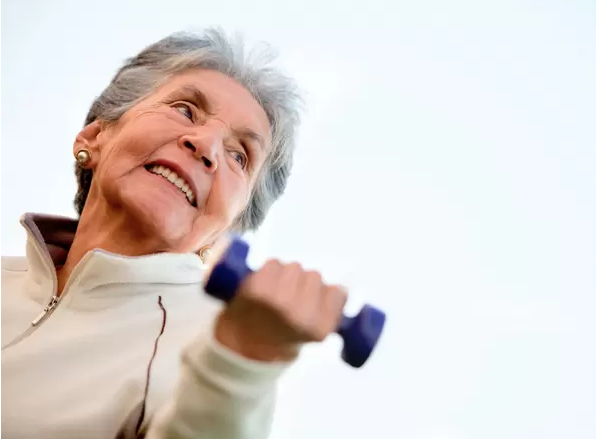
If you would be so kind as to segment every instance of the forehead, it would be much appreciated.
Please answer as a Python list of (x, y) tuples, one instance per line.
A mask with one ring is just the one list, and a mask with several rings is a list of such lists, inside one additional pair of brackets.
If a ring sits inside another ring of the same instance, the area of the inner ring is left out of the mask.
[(156, 93), (156, 98), (163, 98), (168, 95), (195, 88), (206, 98), (209, 109), (213, 115), (222, 121), (232, 129), (248, 129), (255, 132), (265, 139), (268, 145), (271, 141), (271, 129), (268, 118), (264, 110), (248, 90), (238, 82), (228, 76), (216, 71), (201, 69), (191, 69), (174, 76), (166, 83), (161, 86)]

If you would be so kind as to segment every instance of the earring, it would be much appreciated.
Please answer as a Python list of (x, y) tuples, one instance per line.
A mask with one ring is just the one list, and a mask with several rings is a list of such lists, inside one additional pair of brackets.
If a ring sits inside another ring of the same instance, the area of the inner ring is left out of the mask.
[(75, 157), (78, 163), (81, 167), (83, 167), (88, 163), (90, 159), (90, 155), (89, 151), (85, 149), (81, 149), (76, 153)]
[(208, 246), (204, 246), (206, 247), (202, 247), (199, 251), (198, 254), (203, 263), (205, 264), (210, 254), (211, 250), (212, 249)]

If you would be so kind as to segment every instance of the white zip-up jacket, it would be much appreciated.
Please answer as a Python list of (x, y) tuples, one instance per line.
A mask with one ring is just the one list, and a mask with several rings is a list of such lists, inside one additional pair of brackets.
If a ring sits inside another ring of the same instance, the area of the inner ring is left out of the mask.
[(77, 226), (75, 220), (26, 213), (21, 221), (28, 234), (26, 257), (2, 257), (2, 357), (2, 433), (4, 438), (85, 439), (136, 438), (144, 435), (148, 439), (260, 439), (268, 437), (273, 414), (276, 382), (289, 365), (285, 363), (261, 363), (244, 358), (220, 345), (213, 338), (213, 322), (222, 305), (204, 293), (202, 287), (203, 266), (197, 255), (164, 253), (140, 257), (126, 257), (97, 250), (88, 253), (75, 268), (62, 294), (56, 299), (56, 266), (63, 264)]

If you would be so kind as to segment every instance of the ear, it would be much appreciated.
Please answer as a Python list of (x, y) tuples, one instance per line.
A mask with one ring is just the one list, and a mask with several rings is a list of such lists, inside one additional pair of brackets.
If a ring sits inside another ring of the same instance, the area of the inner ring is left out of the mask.
[(77, 135), (73, 147), (73, 154), (76, 155), (82, 148), (90, 152), (90, 160), (86, 167), (94, 168), (98, 161), (100, 152), (98, 138), (104, 127), (100, 120), (96, 120), (84, 127)]

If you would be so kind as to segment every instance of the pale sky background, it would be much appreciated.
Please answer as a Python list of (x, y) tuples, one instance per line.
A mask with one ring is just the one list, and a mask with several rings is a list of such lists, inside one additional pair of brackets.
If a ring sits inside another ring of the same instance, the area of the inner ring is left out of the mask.
[(367, 300), (387, 311), (387, 329), (375, 354), (363, 369), (353, 370), (339, 361), (337, 338), (308, 350), (282, 383), (272, 439), (384, 438), (407, 439), (596, 439), (596, 79), (596, 4), (595, 0), (405, 1), (146, 1), (9, 1), (2, 4), (2, 255), (23, 254), (25, 235), (17, 220), (26, 211), (73, 215), (72, 143), (93, 98), (102, 91), (123, 59), (171, 32), (213, 25), (244, 32), (250, 40), (266, 40), (279, 49), (282, 63), (307, 93), (307, 111), (300, 139), (296, 167), (287, 192), (253, 240), (253, 264), (275, 256), (321, 270), (328, 281), (345, 282), (351, 289), (350, 312)]

